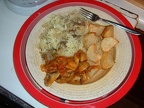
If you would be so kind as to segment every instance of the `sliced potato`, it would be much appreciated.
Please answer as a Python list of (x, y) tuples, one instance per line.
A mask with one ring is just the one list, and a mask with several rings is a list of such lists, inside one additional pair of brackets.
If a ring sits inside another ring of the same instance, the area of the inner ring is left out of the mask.
[(89, 79), (87, 74), (84, 72), (81, 74), (81, 82), (82, 84), (88, 80)]
[(104, 69), (108, 69), (112, 67), (114, 65), (115, 61), (115, 55), (116, 51), (115, 48), (113, 48), (109, 51), (104, 53), (103, 54), (100, 61), (101, 67)]
[(94, 44), (95, 42), (96, 33), (92, 32), (89, 33), (85, 35), (84, 36), (83, 40), (83, 44), (86, 50), (87, 49), (88, 49), (90, 45)]
[(94, 44), (98, 43), (102, 40), (100, 36), (99, 36), (95, 34), (97, 33), (91, 32), (89, 33), (85, 35), (84, 34), (83, 42), (84, 48), (87, 49), (93, 44)]
[(98, 35), (102, 35), (101, 34), (105, 28), (105, 26), (97, 24), (90, 24), (88, 25), (89, 29), (89, 32), (94, 32)]
[(101, 68), (96, 69), (98, 70), (93, 70), (93, 74), (92, 71), (90, 74), (92, 74), (91, 77), (91, 79), (90, 77), (87, 81), (83, 82), (87, 84), (88, 83), (94, 82), (98, 80), (104, 76), (109, 70), (110, 69), (105, 70)]
[(91, 65), (90, 66), (96, 65), (98, 64), (92, 61), (88, 60), (87, 62)]
[(77, 75), (77, 74), (72, 78), (73, 79), (69, 81), (69, 83), (74, 84), (81, 84), (81, 79), (80, 75)]
[(101, 35), (105, 38), (106, 37), (114, 37), (114, 26), (113, 25), (110, 25), (106, 26)]
[(116, 45), (119, 41), (116, 39), (112, 37), (107, 37), (103, 39), (101, 43), (101, 48), (103, 52), (107, 52)]
[(96, 74), (97, 70), (98, 72), (101, 68), (101, 66), (97, 65), (93, 66), (92, 65), (89, 69), (88, 75), (90, 79), (91, 78)]
[(87, 53), (88, 60), (89, 60), (96, 63), (100, 60), (101, 56), (102, 55), (97, 52), (97, 50), (96, 52), (97, 48), (96, 44), (93, 44), (88, 48)]
[(75, 71), (78, 65), (77, 63), (71, 60), (70, 59), (67, 63), (66, 68), (70, 69), (74, 71)]

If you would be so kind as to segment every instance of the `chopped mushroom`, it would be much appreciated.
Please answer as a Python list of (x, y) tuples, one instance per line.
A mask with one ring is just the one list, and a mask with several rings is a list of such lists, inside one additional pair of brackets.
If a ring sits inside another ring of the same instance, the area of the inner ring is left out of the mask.
[(60, 73), (58, 72), (55, 72), (51, 73), (47, 73), (44, 79), (44, 84), (47, 86), (51, 86), (54, 81), (59, 77)]

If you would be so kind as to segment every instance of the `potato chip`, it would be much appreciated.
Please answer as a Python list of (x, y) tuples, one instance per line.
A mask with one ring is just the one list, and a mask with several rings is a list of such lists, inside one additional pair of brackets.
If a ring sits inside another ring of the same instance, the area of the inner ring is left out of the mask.
[(104, 52), (101, 58), (100, 63), (103, 69), (108, 69), (112, 67), (114, 65), (115, 61), (115, 55), (116, 51), (115, 48), (112, 48), (110, 51), (106, 52)]
[(96, 63), (100, 60), (101, 56), (101, 54), (97, 53), (96, 48), (97, 50), (97, 45), (96, 44), (92, 44), (88, 49), (87, 52), (87, 56), (89, 60)]
[(116, 39), (112, 37), (107, 37), (103, 39), (101, 43), (101, 48), (103, 52), (107, 52), (116, 45), (119, 41)]
[(101, 66), (97, 65), (93, 65), (95, 66), (91, 66), (89, 69), (88, 75), (90, 79), (91, 78), (96, 74), (97, 70), (98, 72), (101, 68)]
[(89, 32), (94, 32), (98, 35), (102, 35), (101, 34), (105, 28), (105, 26), (97, 24), (91, 24), (91, 22), (88, 26), (89, 30)]
[(100, 36), (93, 32), (89, 32), (91, 33), (86, 33), (88, 34), (84, 35), (83, 42), (84, 48), (87, 49), (93, 44), (95, 44), (100, 43), (102, 39), (101, 36)]
[(114, 37), (114, 26), (113, 25), (110, 25), (106, 26), (104, 30), (101, 35), (103, 36), (101, 37), (105, 37), (103, 38), (108, 37)]

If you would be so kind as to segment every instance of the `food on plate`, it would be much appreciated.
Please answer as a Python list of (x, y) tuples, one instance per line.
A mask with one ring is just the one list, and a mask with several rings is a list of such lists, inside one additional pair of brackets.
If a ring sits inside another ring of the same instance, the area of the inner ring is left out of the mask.
[(118, 40), (115, 38), (111, 37), (108, 37), (104, 38), (101, 42), (101, 48), (103, 52), (107, 52), (112, 48), (118, 43)]
[(93, 24), (89, 23), (88, 28), (89, 28), (89, 32), (94, 32), (98, 35), (100, 35), (103, 31), (105, 28), (105, 26), (98, 24)]
[(44, 79), (44, 83), (46, 86), (50, 86), (55, 82), (60, 83), (81, 84), (85, 84), (93, 82), (99, 79), (105, 75), (113, 66), (115, 62), (116, 50), (116, 45), (117, 45), (119, 41), (114, 37), (114, 28), (112, 25), (104, 26), (106, 25), (95, 24), (90, 22), (82, 17), (77, 10), (73, 10), (75, 11), (70, 12), (67, 14), (52, 14), (49, 18), (47, 22), (41, 27), (43, 27), (43, 31), (40, 36), (38, 47), (39, 50), (43, 61), (45, 62), (40, 65), (41, 72), (42, 71), (46, 73), (46, 75)]
[(102, 35), (103, 38), (108, 37), (114, 37), (114, 26), (113, 25), (109, 25), (107, 26), (106, 26), (101, 35)]
[(114, 65), (115, 61), (115, 55), (116, 51), (115, 53), (115, 48), (111, 48), (108, 52), (104, 52), (102, 55), (100, 62), (101, 65), (103, 69), (108, 69)]
[(95, 44), (93, 44), (88, 48), (87, 53), (88, 60), (92, 61), (92, 62), (96, 63), (101, 59), (102, 53), (98, 53), (97, 50), (97, 45)]
[(87, 49), (93, 44), (100, 44), (100, 43), (102, 39), (100, 36), (93, 32), (90, 32), (86, 34), (83, 36), (83, 45), (85, 49)]

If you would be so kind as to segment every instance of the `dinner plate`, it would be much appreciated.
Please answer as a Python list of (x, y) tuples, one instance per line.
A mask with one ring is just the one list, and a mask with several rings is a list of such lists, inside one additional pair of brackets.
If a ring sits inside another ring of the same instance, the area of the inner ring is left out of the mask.
[[(127, 34), (126, 32), (115, 27), (115, 37), (119, 40), (119, 44), (116, 47), (116, 63), (112, 68), (104, 77), (97, 81), (93, 83), (82, 85), (63, 84), (59, 84), (54, 82), (51, 87), (46, 87), (43, 82), (45, 74), (41, 72), (40, 67), (41, 62), (42, 64), (41, 58), (39, 52), (37, 48), (37, 44), (39, 40), (39, 36), (42, 31), (42, 25), (47, 22), (47, 20), (51, 14), (64, 14), (75, 9), (78, 10), (82, 7), (91, 11), (98, 14), (100, 17), (108, 19), (127, 26), (131, 28), (132, 27), (128, 20), (120, 13), (118, 11), (107, 5), (97, 1), (81, 1), (71, 0), (69, 1), (57, 1), (47, 5), (41, 8), (28, 18), (21, 28), (15, 40), (13, 56), (15, 69), (18, 77), (21, 83), (28, 92), (30, 94), (36, 99), (43, 104), (50, 107), (93, 107), (91, 106), (98, 107), (106, 107), (116, 102), (120, 99), (127, 93), (134, 83), (139, 73), (142, 58), (141, 51), (141, 46), (139, 40), (137, 36), (131, 34)], [(104, 25), (108, 25), (106, 23), (99, 21), (96, 22)]]

